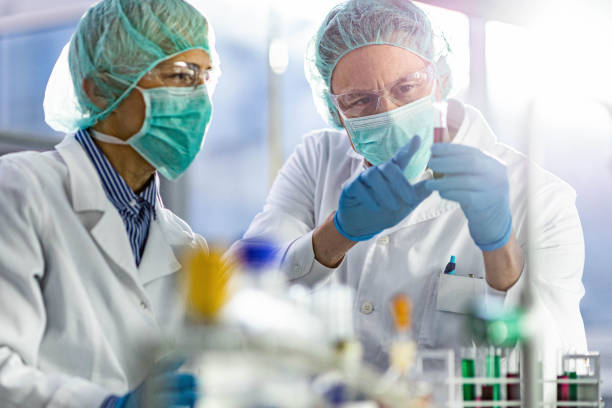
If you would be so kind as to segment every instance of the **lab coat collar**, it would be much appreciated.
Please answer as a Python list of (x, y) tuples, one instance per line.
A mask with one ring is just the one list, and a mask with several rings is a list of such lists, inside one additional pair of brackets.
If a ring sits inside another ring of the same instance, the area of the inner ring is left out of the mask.
[(136, 265), (134, 256), (125, 230), (125, 226), (117, 210), (108, 199), (103, 189), (100, 178), (86, 153), (73, 135), (69, 133), (56, 148), (68, 168), (70, 188), (69, 192), (75, 212), (83, 214), (83, 220), (91, 212), (99, 212), (97, 221), (84, 223), (97, 243), (109, 257), (134, 279), (141, 270), (141, 283), (175, 272), (181, 267), (174, 253), (172, 242), (168, 242), (166, 235), (166, 228), (170, 228), (171, 224), (158, 196), (155, 205), (158, 217), (151, 220), (147, 241), (139, 269)]
[(55, 148), (65, 162), (69, 172), (70, 192), (72, 203), (74, 210), (78, 212), (89, 211), (107, 211), (112, 205), (107, 198), (98, 175), (93, 164), (82, 147), (75, 138), (74, 134), (68, 134)]
[(177, 272), (182, 266), (177, 259), (174, 248), (184, 248), (185, 242), (179, 242), (172, 239), (175, 235), (167, 229), (171, 228), (172, 224), (167, 218), (168, 217), (167, 210), (162, 209), (156, 218), (152, 220), (150, 226), (146, 244), (139, 268), (140, 283), (145, 284), (155, 279)]

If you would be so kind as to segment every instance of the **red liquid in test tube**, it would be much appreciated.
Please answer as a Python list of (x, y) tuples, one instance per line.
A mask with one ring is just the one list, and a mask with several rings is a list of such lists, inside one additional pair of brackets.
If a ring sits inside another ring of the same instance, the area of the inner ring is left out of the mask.
[(436, 116), (436, 122), (434, 128), (434, 143), (450, 142), (450, 138), (448, 133), (446, 115), (447, 117), (447, 107), (446, 103), (442, 102), (434, 103), (434, 108)]

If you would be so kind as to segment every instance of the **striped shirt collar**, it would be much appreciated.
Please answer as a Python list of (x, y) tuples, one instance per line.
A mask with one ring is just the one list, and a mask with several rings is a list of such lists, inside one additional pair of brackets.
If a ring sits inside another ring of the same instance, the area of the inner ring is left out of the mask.
[(155, 207), (158, 191), (159, 179), (156, 172), (148, 186), (138, 194), (134, 193), (133, 191), (113, 167), (105, 156), (94, 142), (86, 130), (80, 130), (76, 133), (75, 137), (85, 150), (94, 165), (101, 179), (104, 190), (108, 198), (121, 214), (130, 214), (133, 216), (137, 216), (141, 210), (145, 207), (152, 212), (153, 218), (156, 218), (156, 212)]

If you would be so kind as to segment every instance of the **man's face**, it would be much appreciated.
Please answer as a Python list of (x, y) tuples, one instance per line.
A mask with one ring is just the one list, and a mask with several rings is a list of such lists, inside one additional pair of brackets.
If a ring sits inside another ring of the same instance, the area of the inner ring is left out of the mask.
[[(402, 86), (404, 79), (411, 75), (427, 68), (427, 62), (408, 50), (399, 47), (388, 45), (370, 45), (355, 49), (341, 58), (333, 71), (331, 81), (331, 92), (335, 95), (349, 94), (360, 91), (375, 92), (384, 95), (379, 98), (376, 109), (369, 111), (367, 115), (375, 114), (392, 110), (403, 105), (390, 95), (390, 90), (397, 86)], [(429, 80), (426, 84), (412, 90), (411, 99), (415, 100), (426, 96), (432, 92), (433, 80)], [(339, 113), (340, 121), (344, 126), (343, 113)]]

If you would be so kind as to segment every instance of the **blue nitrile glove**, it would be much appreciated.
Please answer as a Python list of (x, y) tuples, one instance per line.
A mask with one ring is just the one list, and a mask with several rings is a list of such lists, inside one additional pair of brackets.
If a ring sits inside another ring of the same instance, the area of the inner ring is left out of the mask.
[(403, 171), (419, 147), (422, 140), (417, 136), (398, 151), (391, 160), (380, 165), (371, 167), (365, 170), (342, 190), (337, 211), (334, 218), (334, 222), (337, 229), (344, 237), (354, 241), (362, 241), (370, 238), (382, 231), (395, 225), (401, 221), (429, 195), (431, 191), (425, 190), (423, 182), (411, 185), (404, 176)]
[(160, 408), (183, 407), (194, 407), (198, 398), (198, 386), (196, 377), (192, 374), (188, 373), (180, 373), (176, 371), (182, 366), (185, 361), (181, 359), (174, 359), (164, 359), (157, 363), (145, 380), (134, 390), (121, 397), (110, 397), (102, 404), (102, 408)]
[(467, 218), (470, 233), (475, 243), (484, 251), (492, 251), (505, 245), (511, 235), (512, 225), (512, 219), (509, 204), (509, 183), (505, 164), (474, 147), (464, 145), (445, 143), (437, 143), (432, 146), (432, 157), (429, 163), (429, 167), (436, 172), (444, 174), (442, 178), (425, 182), (426, 188), (431, 191), (438, 190), (441, 197), (458, 202)]

